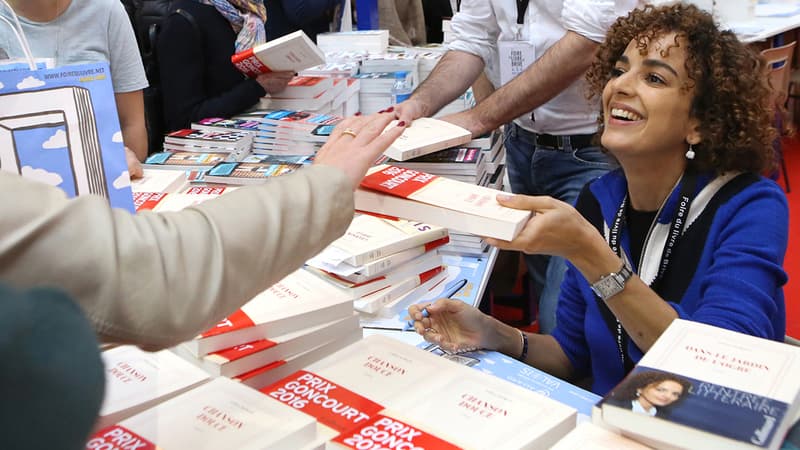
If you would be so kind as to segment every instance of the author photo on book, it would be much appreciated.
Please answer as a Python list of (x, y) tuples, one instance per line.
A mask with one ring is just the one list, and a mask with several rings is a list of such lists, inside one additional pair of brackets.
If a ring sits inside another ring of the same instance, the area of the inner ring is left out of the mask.
[(685, 378), (665, 372), (647, 370), (630, 375), (612, 391), (604, 401), (604, 403), (626, 408), (635, 412), (663, 418), (667, 418), (671, 409), (678, 405), (682, 399), (686, 396), (691, 388), (691, 382)]
[(562, 256), (568, 261), (568, 271), (561, 286), (556, 327), (551, 335), (524, 333), (463, 303), (446, 299), (409, 308), (416, 331), (451, 352), (477, 348), (497, 350), (565, 380), (590, 384), (593, 391), (603, 396), (624, 378), (675, 318), (691, 320), (763, 338), (783, 341), (786, 321), (783, 287), (788, 279), (783, 267), (788, 238), (788, 208), (785, 194), (775, 182), (760, 175), (775, 166), (772, 94), (760, 55), (739, 41), (733, 32), (719, 30), (711, 15), (690, 4), (640, 8), (614, 21), (586, 76), (592, 95), (601, 98), (600, 143), (620, 164), (620, 168), (586, 184), (574, 206), (546, 196), (497, 195), (501, 205), (535, 212), (518, 237), (512, 241), (487, 240), (500, 248)]

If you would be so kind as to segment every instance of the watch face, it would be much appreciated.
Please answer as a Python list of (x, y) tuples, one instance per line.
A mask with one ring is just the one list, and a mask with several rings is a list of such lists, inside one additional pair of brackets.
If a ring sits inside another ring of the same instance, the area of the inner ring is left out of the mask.
[(632, 274), (632, 272), (625, 264), (618, 273), (612, 273), (605, 276), (595, 283), (591, 285), (592, 290), (602, 299), (606, 300), (612, 296), (624, 290), (625, 284)]

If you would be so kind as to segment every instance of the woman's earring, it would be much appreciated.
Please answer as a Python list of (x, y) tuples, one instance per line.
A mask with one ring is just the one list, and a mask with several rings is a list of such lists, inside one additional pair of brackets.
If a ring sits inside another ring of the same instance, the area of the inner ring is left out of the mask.
[(692, 160), (695, 158), (696, 154), (694, 150), (693, 149), (693, 145), (689, 143), (689, 147), (685, 154), (685, 156), (688, 160)]
[(638, 397), (639, 397), (641, 393), (638, 389), (635, 394), (637, 398)]

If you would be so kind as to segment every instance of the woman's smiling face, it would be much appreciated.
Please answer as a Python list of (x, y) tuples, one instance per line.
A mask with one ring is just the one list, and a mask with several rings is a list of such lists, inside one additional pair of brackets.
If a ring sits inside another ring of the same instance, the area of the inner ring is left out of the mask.
[(692, 102), (695, 94), (694, 81), (690, 79), (686, 71), (686, 43), (684, 39), (672, 32), (659, 35), (649, 42), (645, 54), (641, 54), (636, 40), (631, 41), (617, 62), (603, 91), (604, 130), (601, 143), (622, 161), (625, 157), (654, 156), (668, 152), (673, 156), (684, 154), (689, 143), (695, 144), (699, 142), (698, 121), (691, 116)]

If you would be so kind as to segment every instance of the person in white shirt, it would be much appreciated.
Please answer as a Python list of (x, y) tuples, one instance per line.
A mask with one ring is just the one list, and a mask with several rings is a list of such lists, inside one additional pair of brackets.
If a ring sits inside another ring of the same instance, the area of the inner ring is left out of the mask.
[[(507, 170), (512, 191), (517, 194), (548, 195), (573, 204), (584, 184), (614, 168), (614, 163), (600, 149), (595, 139), (598, 105), (586, 99), (586, 86), (581, 77), (589, 66), (596, 48), (615, 19), (637, 5), (636, 0), (537, 0), (529, 1), (493, 0), (489, 1), (463, 0), (451, 23), (455, 39), (432, 73), (407, 100), (396, 107), (397, 117), (410, 123), (414, 119), (433, 114), (466, 90), (485, 69), (494, 86), (503, 86), (471, 110), (444, 118), (470, 130), (476, 137), (507, 123), (505, 141)], [(562, 258), (527, 254), (526, 259), (535, 291), (539, 293), (539, 325), (541, 333), (549, 333), (555, 326), (555, 314), (559, 288), (567, 266)]]

